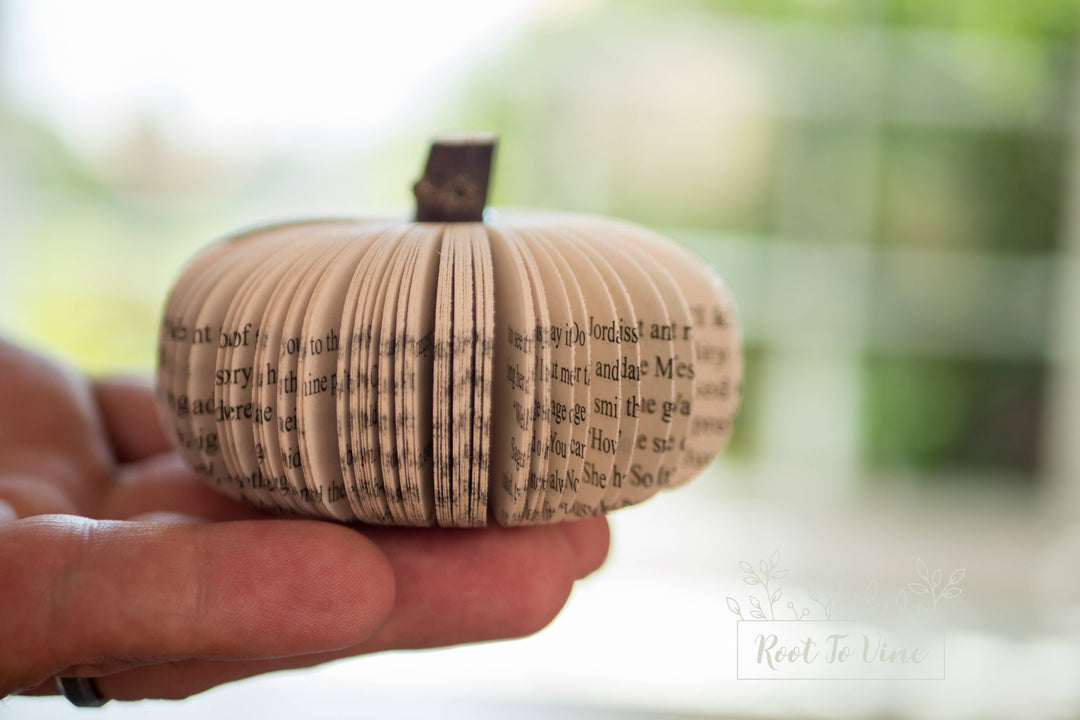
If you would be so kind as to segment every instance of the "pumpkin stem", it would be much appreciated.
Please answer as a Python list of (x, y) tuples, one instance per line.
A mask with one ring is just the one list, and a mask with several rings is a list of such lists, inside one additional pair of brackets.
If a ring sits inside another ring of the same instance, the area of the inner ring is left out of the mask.
[(423, 175), (412, 188), (416, 199), (416, 220), (420, 222), (481, 222), (487, 196), (496, 137), (493, 133), (463, 133), (438, 137), (432, 143)]

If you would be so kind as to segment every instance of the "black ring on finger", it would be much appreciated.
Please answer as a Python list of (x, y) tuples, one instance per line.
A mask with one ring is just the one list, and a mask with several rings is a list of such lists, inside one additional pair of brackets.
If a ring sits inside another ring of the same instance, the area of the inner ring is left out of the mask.
[(86, 677), (64, 677), (58, 676), (56, 679), (58, 687), (62, 695), (76, 707), (100, 707), (109, 702), (108, 698), (102, 694), (96, 683), (94, 678)]

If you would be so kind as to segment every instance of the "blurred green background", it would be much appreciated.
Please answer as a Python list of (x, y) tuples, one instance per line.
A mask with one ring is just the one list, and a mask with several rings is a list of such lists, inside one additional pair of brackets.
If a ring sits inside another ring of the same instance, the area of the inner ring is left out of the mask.
[[(1077, 3), (1055, 0), (1010, 3), (987, 0), (745, 0), (686, 2), (469, 3), (445, 14), (447, 32), (412, 35), (407, 13), (383, 9), (341, 11), (345, 34), (327, 29), (339, 22), (326, 8), (225, 12), (219, 33), (176, 41), (169, 29), (177, 14), (213, 13), (212, 7), (152, 11), (117, 2), (91, 13), (73, 4), (4, 1), (0, 6), (0, 139), (4, 195), (2, 320), (4, 333), (63, 355), (94, 372), (148, 371), (163, 292), (194, 248), (241, 225), (300, 215), (352, 214), (390, 207), (406, 213), (429, 136), (448, 129), (493, 129), (502, 135), (491, 202), (608, 214), (640, 222), (685, 241), (718, 269), (740, 300), (747, 355), (745, 403), (727, 462), (814, 464), (867, 481), (933, 482), (974, 477), (1034, 488), (1044, 474), (1044, 433), (1051, 396), (1051, 353), (1068, 241), (1069, 177), (1074, 161)], [(320, 46), (350, 39), (376, 48), (355, 59), (344, 49), (332, 68)], [(114, 22), (124, 14), (144, 38), (94, 37), (95, 28)], [(257, 39), (252, 47), (227, 42), (242, 32)], [(400, 58), (415, 70), (394, 73)]]

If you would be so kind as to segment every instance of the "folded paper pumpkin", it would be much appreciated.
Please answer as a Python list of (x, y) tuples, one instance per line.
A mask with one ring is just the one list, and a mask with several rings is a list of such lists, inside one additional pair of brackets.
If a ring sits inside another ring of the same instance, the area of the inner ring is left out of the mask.
[(731, 297), (715, 275), (682, 246), (642, 228), (610, 219), (577, 215), (483, 212), (493, 141), (468, 135), (435, 144), (417, 192), (417, 222), (347, 220), (297, 222), (252, 230), (208, 246), (188, 263), (169, 294), (161, 325), (156, 386), (165, 429), (186, 459), (224, 493), (264, 508), (345, 521), (418, 526), (483, 526), (491, 516), (502, 525), (532, 524), (593, 515), (643, 501), (663, 488), (680, 485), (702, 470), (727, 441), (738, 401), (742, 371), (737, 324)]

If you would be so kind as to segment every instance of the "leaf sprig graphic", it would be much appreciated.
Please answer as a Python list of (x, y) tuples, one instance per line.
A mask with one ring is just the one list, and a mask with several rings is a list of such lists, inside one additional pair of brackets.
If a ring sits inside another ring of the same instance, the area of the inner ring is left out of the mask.
[(960, 568), (953, 571), (950, 575), (947, 582), (943, 582), (942, 570), (938, 568), (931, 573), (923, 560), (919, 557), (915, 564), (917, 575), (923, 582), (909, 582), (907, 587), (913, 595), (927, 595), (931, 601), (932, 612), (936, 611), (939, 601), (943, 599), (950, 599), (958, 597), (963, 593), (959, 585), (966, 573), (966, 568)]
[(887, 600), (878, 603), (878, 581), (872, 578), (869, 582), (864, 592), (863, 601), (867, 608), (888, 612), (902, 614), (907, 610), (908, 604), (908, 592), (906, 587), (901, 585), (891, 605)]
[(821, 607), (824, 613), (826, 620), (831, 620), (833, 615), (834, 609), (832, 595), (827, 593), (818, 594), (813, 588), (807, 589), (807, 596)]
[[(940, 568), (931, 572), (921, 557), (914, 564), (919, 579), (902, 585), (891, 602), (884, 596), (879, 599), (879, 587), (876, 579), (869, 582), (860, 598), (867, 609), (903, 614), (915, 611), (922, 614), (935, 614), (941, 600), (958, 598), (963, 593), (960, 585), (966, 574), (966, 568), (955, 569), (946, 580)], [(742, 620), (776, 620), (776, 609), (784, 595), (778, 581), (787, 576), (788, 571), (779, 567), (780, 553), (776, 549), (767, 561), (761, 560), (756, 567), (748, 561), (740, 561), (739, 566), (744, 573), (743, 582), (753, 588), (747, 599), (748, 607), (744, 609), (734, 597), (726, 596), (728, 610)], [(790, 598), (784, 605), (794, 621), (806, 619), (814, 610), (814, 615), (822, 615), (826, 621), (833, 619), (842, 603), (837, 603), (832, 592), (816, 591), (811, 587), (805, 591), (810, 603), (802, 607)], [(920, 601), (920, 596), (925, 596), (927, 600)], [(812, 608), (815, 603), (820, 609)]]
[[(742, 581), (748, 585), (761, 588), (764, 602), (755, 594), (751, 594), (748, 601), (750, 606), (748, 613), (753, 620), (775, 620), (775, 606), (782, 596), (782, 588), (771, 585), (787, 575), (787, 570), (779, 568), (780, 557), (779, 550), (775, 550), (768, 561), (761, 560), (757, 569), (748, 561), (740, 561), (739, 565), (745, 574)], [(730, 596), (726, 596), (727, 604), (730, 611), (742, 619), (746, 619), (738, 602)], [(793, 609), (798, 620), (798, 612), (794, 610), (793, 604), (789, 602), (788, 606)]]

